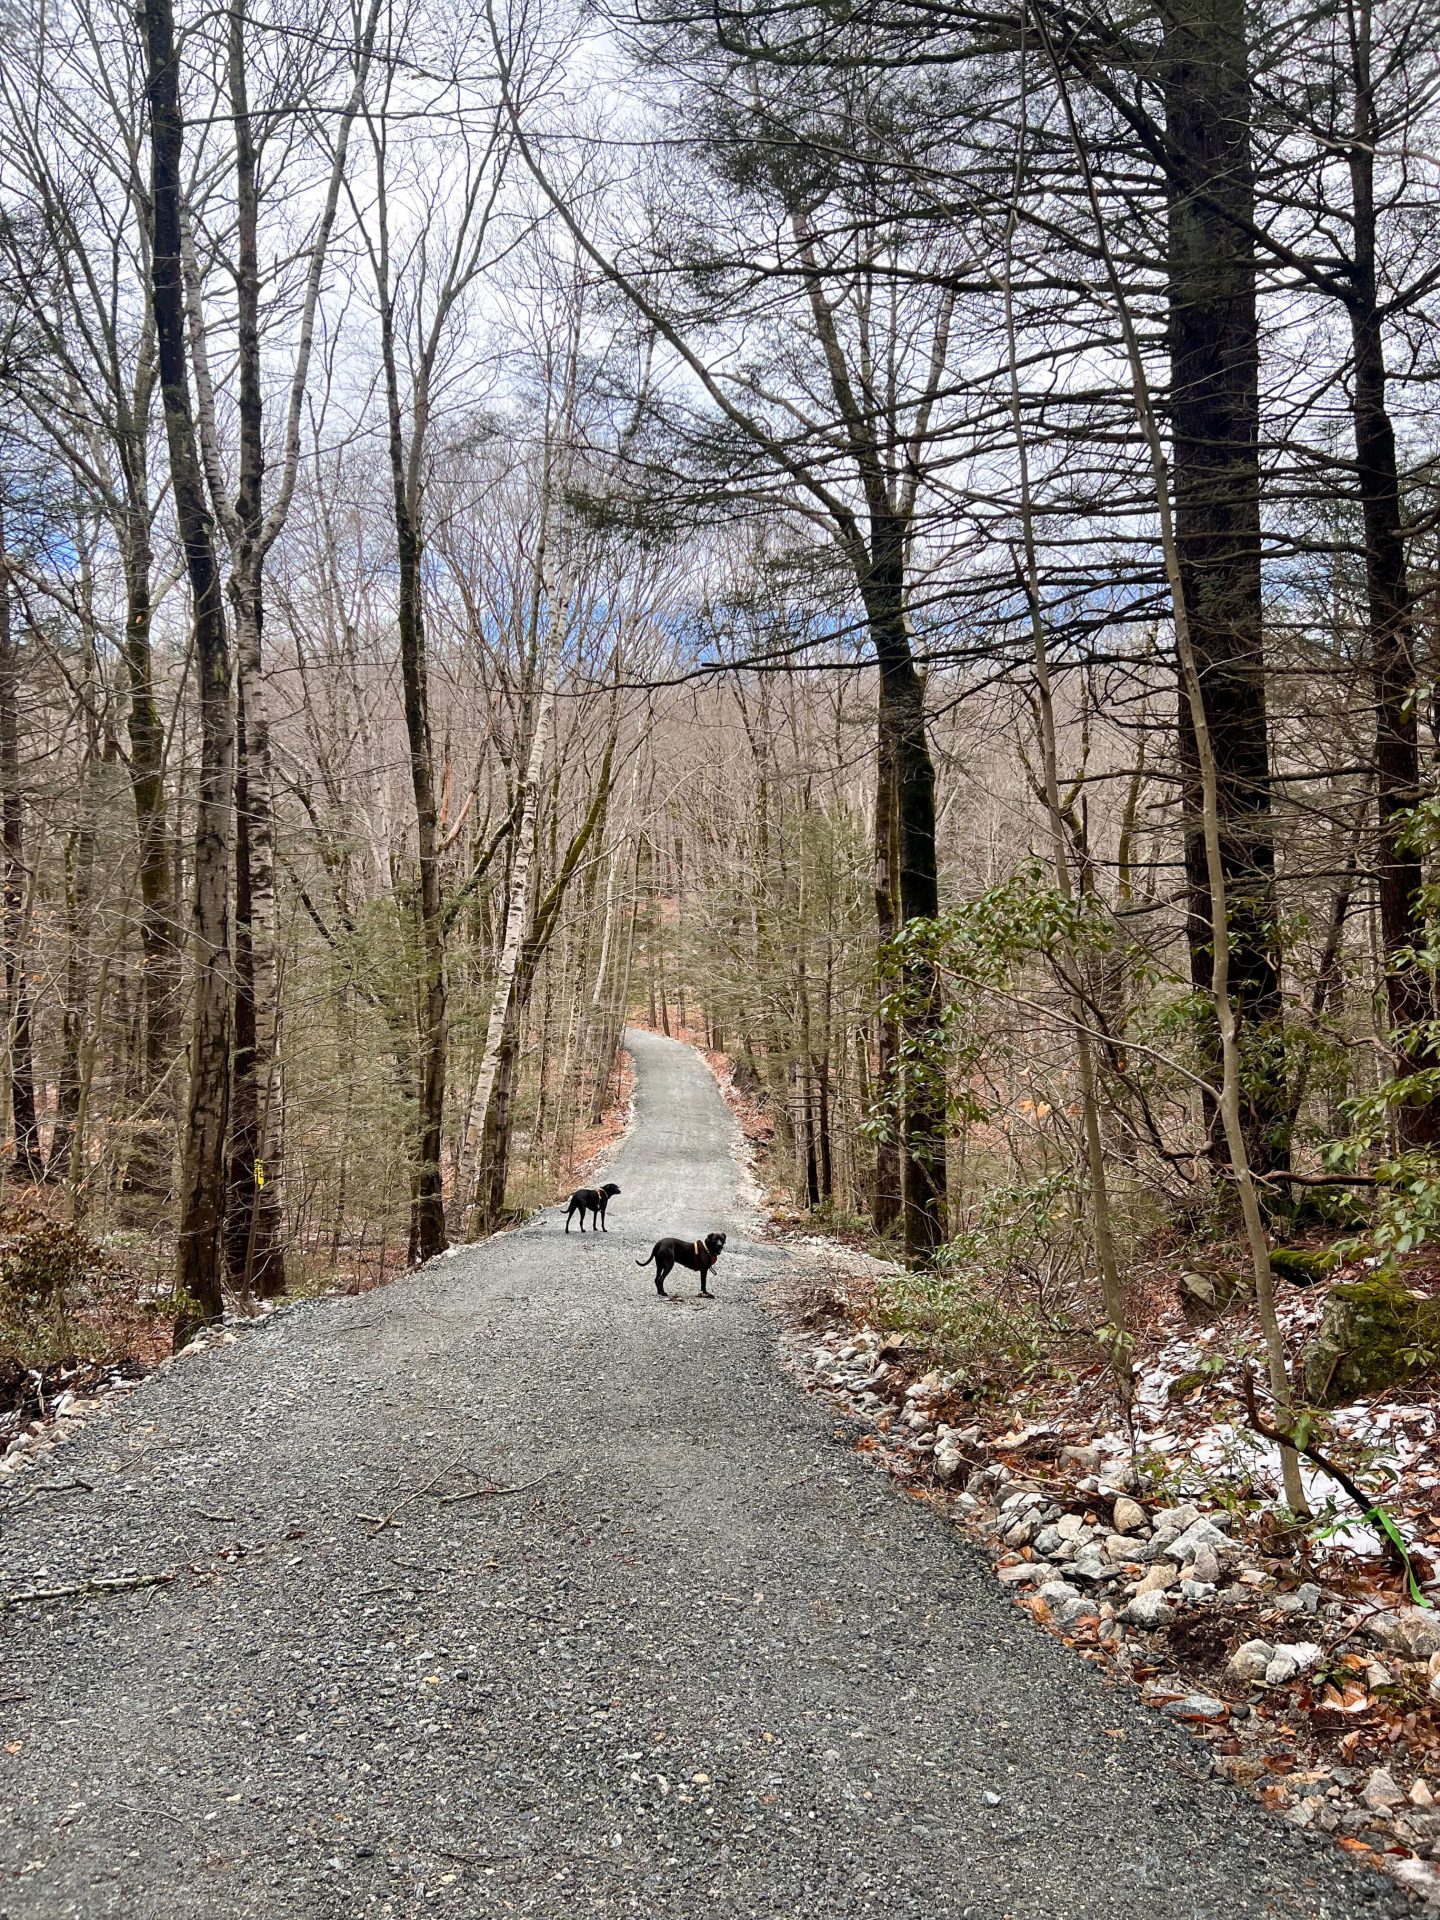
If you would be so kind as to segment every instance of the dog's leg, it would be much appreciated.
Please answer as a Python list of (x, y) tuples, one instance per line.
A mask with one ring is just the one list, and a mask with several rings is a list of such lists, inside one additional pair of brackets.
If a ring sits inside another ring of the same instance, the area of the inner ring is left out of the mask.
[(568, 1236), (570, 1229), (570, 1224), (574, 1211), (573, 1205), (567, 1212), (565, 1227), (565, 1231)]
[(655, 1275), (657, 1294), (662, 1297), (667, 1297), (664, 1282), (670, 1270), (671, 1263), (662, 1264), (657, 1258)]
[(708, 1294), (707, 1280), (709, 1268), (702, 1265), (700, 1269), (700, 1294), (707, 1297), (713, 1297)]

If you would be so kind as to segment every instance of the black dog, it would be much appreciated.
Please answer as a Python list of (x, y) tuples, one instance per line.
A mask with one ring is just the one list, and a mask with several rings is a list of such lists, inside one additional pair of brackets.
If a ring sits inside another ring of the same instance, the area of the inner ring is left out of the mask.
[(667, 1298), (664, 1282), (673, 1267), (679, 1265), (700, 1273), (700, 1293), (709, 1297), (706, 1282), (709, 1271), (717, 1262), (726, 1243), (726, 1235), (722, 1232), (712, 1232), (702, 1240), (689, 1241), (669, 1236), (657, 1241), (647, 1259), (636, 1263), (640, 1268), (654, 1263), (657, 1293)]
[(605, 1222), (606, 1211), (610, 1199), (619, 1195), (621, 1190), (618, 1185), (608, 1183), (597, 1189), (581, 1189), (572, 1194), (567, 1212), (565, 1231), (569, 1233), (571, 1217), (578, 1211), (580, 1215), (580, 1231), (584, 1233), (587, 1214), (593, 1214), (598, 1224), (598, 1230), (608, 1232)]

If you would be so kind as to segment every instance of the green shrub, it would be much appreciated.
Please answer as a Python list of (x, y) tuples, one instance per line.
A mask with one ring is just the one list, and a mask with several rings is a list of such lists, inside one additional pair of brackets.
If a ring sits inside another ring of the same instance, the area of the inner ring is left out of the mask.
[(964, 1374), (972, 1388), (981, 1393), (999, 1389), (1034, 1370), (1044, 1355), (1045, 1324), (1034, 1308), (977, 1280), (974, 1274), (945, 1272), (910, 1272), (885, 1279), (877, 1290), (877, 1315), (882, 1328), (912, 1332), (930, 1344), (947, 1367)]

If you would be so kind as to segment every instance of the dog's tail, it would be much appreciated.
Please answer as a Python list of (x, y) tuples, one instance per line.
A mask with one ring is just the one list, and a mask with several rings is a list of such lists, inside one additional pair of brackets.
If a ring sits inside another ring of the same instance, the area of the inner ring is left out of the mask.
[(651, 1265), (655, 1258), (655, 1252), (653, 1248), (651, 1254), (644, 1259), (635, 1263), (640, 1269)]

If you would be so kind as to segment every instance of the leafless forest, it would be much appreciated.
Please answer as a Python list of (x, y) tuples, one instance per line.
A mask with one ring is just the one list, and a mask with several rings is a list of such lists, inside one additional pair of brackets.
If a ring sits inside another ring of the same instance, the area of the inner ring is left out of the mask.
[(632, 1017), (727, 1055), (738, 1091), (774, 1133), (768, 1171), (798, 1215), (890, 1243), (915, 1275), (916, 1310), (1059, 1316), (1101, 1342), (1124, 1399), (1134, 1338), (1134, 1278), (1163, 1248), (1232, 1243), (1252, 1285), (1277, 1421), (1294, 1397), (1273, 1304), (1272, 1248), (1317, 1233), (1392, 1269), (1414, 1259), (1440, 1216), (1440, 1054), (1434, 944), (1440, 239), (1440, 18), (1420, 0), (1124, 7), (1002, 0), (599, 8), (236, 0), (221, 10), (60, 0), (4, 15), (0, 91), (0, 800), (3, 804), (4, 1116), (11, 1307), (22, 1347), (56, 1307), (50, 1249), (97, 1245), (188, 1333), (232, 1302), (398, 1270), (550, 1197), (613, 1097), (618, 1031)]

